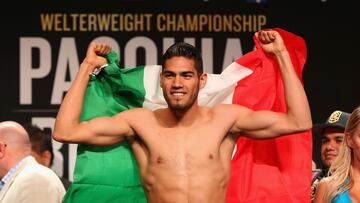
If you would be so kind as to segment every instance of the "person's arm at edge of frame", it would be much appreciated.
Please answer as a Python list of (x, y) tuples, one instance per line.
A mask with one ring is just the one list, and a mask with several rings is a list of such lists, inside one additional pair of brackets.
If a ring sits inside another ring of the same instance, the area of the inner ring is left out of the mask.
[(314, 203), (323, 203), (324, 201), (324, 195), (327, 188), (327, 183), (328, 185), (329, 181), (327, 178), (323, 178), (318, 184), (316, 189), (315, 196), (313, 202)]
[(240, 116), (235, 123), (231, 131), (234, 133), (246, 133), (243, 135), (257, 139), (266, 139), (280, 136), (281, 135), (292, 134), (309, 130), (312, 126), (311, 114), (305, 91), (301, 82), (295, 72), (290, 56), (280, 35), (277, 31), (261, 31), (255, 34), (265, 52), (273, 55), (279, 65), (283, 81), (285, 98), (286, 101), (287, 113), (280, 113), (269, 111), (253, 111), (246, 108), (242, 108), (243, 113), (239, 114)]
[(67, 143), (82, 143), (102, 145), (110, 145), (124, 140), (127, 134), (133, 134), (133, 131), (122, 117), (122, 115), (118, 115), (113, 117), (98, 117), (85, 122), (80, 122), (80, 117), (86, 89), (90, 76), (94, 69), (108, 62), (103, 56), (111, 51), (111, 47), (104, 44), (98, 44), (92, 43), (88, 48), (85, 58), (81, 64), (79, 70), (60, 107), (58, 114), (56, 118), (53, 136), (56, 141)]

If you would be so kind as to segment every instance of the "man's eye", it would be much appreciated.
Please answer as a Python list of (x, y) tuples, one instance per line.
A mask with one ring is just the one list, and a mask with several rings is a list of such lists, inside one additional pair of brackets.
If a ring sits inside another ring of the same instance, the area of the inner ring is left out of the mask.
[(335, 141), (338, 143), (342, 143), (343, 141), (343, 139), (339, 139)]

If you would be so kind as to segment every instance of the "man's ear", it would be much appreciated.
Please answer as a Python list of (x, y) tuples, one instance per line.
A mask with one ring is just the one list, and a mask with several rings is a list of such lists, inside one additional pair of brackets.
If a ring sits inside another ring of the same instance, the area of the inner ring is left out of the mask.
[(43, 164), (50, 168), (51, 166), (51, 160), (52, 156), (50, 151), (48, 150), (44, 151), (42, 154), (42, 158), (44, 163)]
[(207, 73), (202, 73), (201, 77), (200, 75), (199, 86), (201, 90), (204, 86), (205, 87), (207, 80)]
[(0, 159), (1, 159), (5, 156), (5, 152), (6, 144), (2, 141), (0, 141)]

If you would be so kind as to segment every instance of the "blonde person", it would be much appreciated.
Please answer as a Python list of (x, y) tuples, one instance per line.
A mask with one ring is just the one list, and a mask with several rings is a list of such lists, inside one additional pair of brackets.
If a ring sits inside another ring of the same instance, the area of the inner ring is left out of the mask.
[(316, 192), (315, 199), (314, 203), (330, 203), (349, 203), (353, 202), (356, 203), (360, 202), (360, 107), (357, 107), (351, 114), (346, 126), (345, 131), (345, 140), (340, 148), (340, 151), (337, 158), (332, 164), (329, 171), (329, 177), (323, 179), (319, 184)]

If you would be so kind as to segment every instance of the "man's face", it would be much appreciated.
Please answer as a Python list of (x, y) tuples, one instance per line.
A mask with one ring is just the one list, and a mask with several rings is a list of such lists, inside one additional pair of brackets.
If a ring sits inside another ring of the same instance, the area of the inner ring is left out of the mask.
[(338, 155), (340, 146), (343, 141), (344, 137), (344, 131), (343, 129), (335, 128), (326, 128), (323, 133), (321, 148), (321, 156), (322, 162), (325, 167), (330, 167), (330, 166), (337, 156)]
[(206, 78), (203, 73), (199, 81), (199, 78), (195, 67), (195, 63), (193, 60), (182, 57), (176, 56), (166, 60), (161, 75), (161, 86), (163, 90), (163, 94), (168, 105), (170, 109), (177, 111), (185, 111), (191, 107), (197, 100), (199, 89), (205, 85)]

